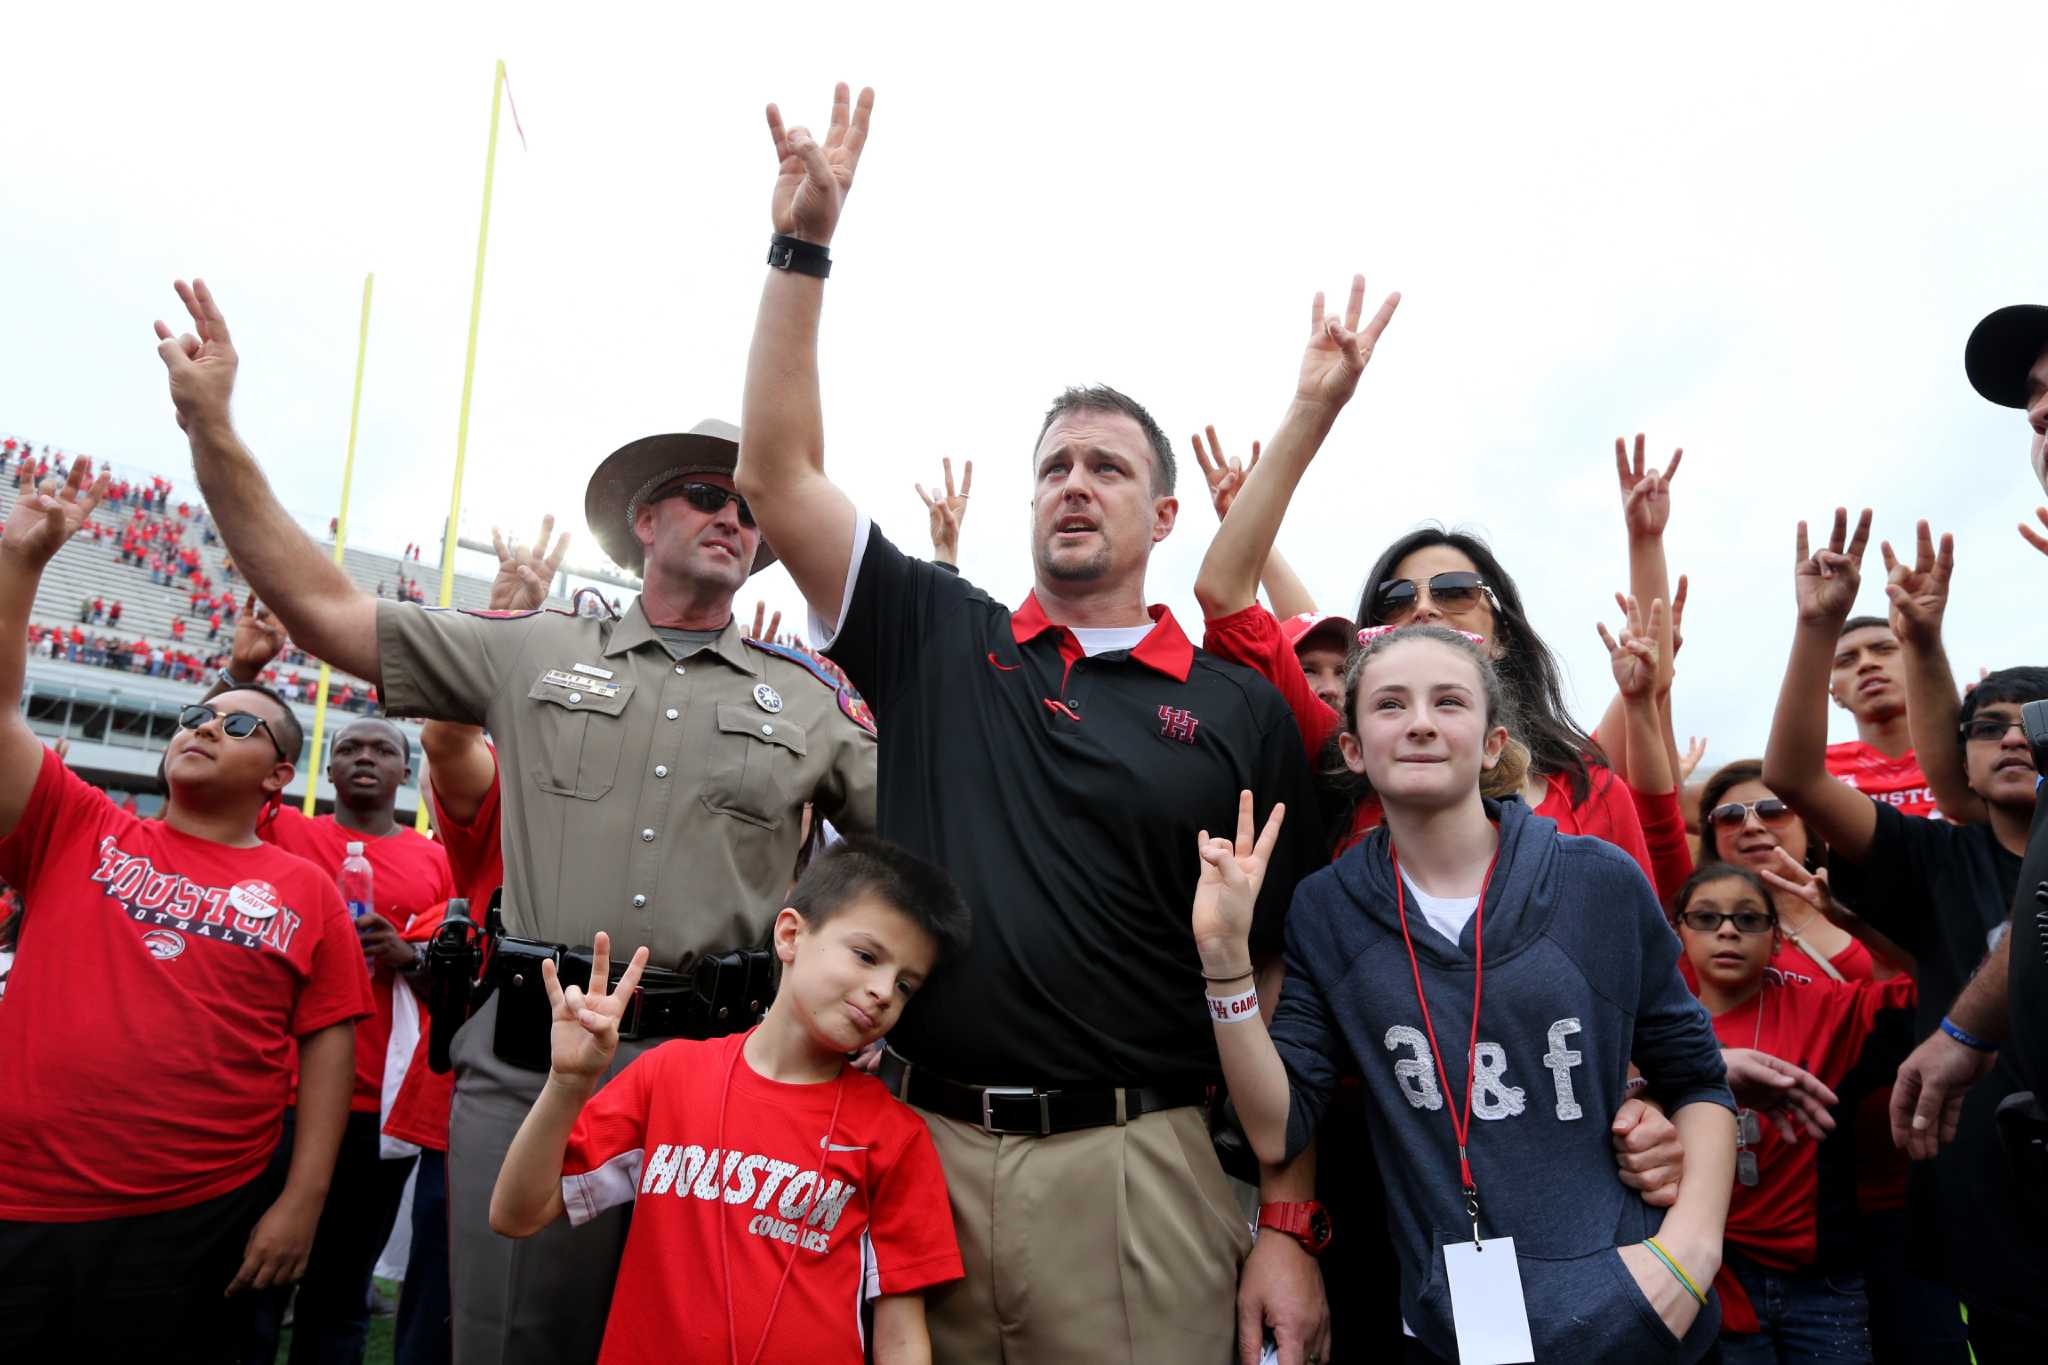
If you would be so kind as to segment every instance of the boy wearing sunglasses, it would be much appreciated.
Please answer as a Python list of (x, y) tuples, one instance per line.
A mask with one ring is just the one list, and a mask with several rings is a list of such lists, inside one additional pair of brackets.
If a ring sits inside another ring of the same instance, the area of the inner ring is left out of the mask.
[[(1833, 653), (1858, 591), (1871, 514), (1865, 509), (1851, 534), (1846, 509), (1837, 509), (1826, 546), (1810, 553), (1805, 523), (1800, 525), (1795, 580), (1798, 621), (1765, 760), (1765, 780), (1829, 846), (1835, 894), (1916, 959), (1920, 1002), (1915, 1021), (1918, 1038), (1955, 1026), (1942, 1014), (2002, 932), (2013, 899), (2034, 805), (2035, 771), (2018, 716), (2024, 702), (2048, 695), (2048, 669), (2017, 668), (1995, 671), (1959, 703), (1939, 636), (1953, 549), (1943, 536), (1938, 554), (1926, 523), (1920, 523), (1918, 553), (1909, 565), (1885, 547), (1892, 626), (1902, 645), (1908, 709), (1930, 779), (1942, 761), (1952, 764), (1986, 812), (1986, 822), (1964, 825), (1908, 817), (1899, 808), (1857, 792), (1826, 773), (1824, 758), (1828, 677)], [(1909, 1205), (1941, 1228), (1939, 1243), (1922, 1248), (1922, 1272), (1949, 1283), (1968, 1308), (1970, 1341), (1979, 1362), (2034, 1358), (2048, 1323), (2037, 1289), (2048, 1263), (2020, 1224), (2010, 1173), (1997, 1147), (1995, 1107), (2020, 1085), (2009, 1061), (2002, 1059), (1964, 1104), (1956, 1139), (1932, 1164), (1916, 1166)], [(1936, 734), (1950, 735), (1954, 749), (1936, 753)]]
[[(44, 565), (90, 516), (106, 490), (80, 457), (65, 480), (23, 493), (0, 533), (0, 875), (29, 901), (0, 1028), (8, 1079), (0, 1088), (0, 1165), (10, 1173), (0, 1197), (0, 1359), (32, 1359), (59, 1352), (89, 1359), (216, 1360), (230, 1353), (237, 1326), (230, 1294), (292, 1282), (304, 1269), (349, 1106), (355, 1022), (372, 1008), (362, 954), (334, 883), (316, 868), (259, 840), (256, 827), (292, 777), (301, 737), (291, 710), (264, 688), (241, 688), (184, 710), (163, 762), (168, 799), (162, 820), (143, 820), (120, 809), (45, 750), (20, 713), (27, 620)], [(267, 1169), (279, 1139), (297, 1042), (299, 1138), (281, 1188)]]

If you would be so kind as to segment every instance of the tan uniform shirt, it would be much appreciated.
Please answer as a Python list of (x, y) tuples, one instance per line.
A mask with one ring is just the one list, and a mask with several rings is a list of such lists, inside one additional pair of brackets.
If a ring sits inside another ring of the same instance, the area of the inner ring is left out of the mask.
[(877, 748), (873, 734), (844, 713), (837, 690), (804, 665), (745, 642), (735, 620), (711, 647), (677, 662), (654, 633), (637, 601), (619, 621), (549, 612), (492, 616), (379, 601), (377, 616), (384, 703), (392, 714), (485, 725), (497, 742), (502, 779), (505, 924), (516, 935), (585, 946), (601, 928), (611, 935), (615, 961), (645, 943), (655, 965), (683, 969), (704, 952), (759, 943), (785, 900), (807, 801), (845, 833), (873, 831)]

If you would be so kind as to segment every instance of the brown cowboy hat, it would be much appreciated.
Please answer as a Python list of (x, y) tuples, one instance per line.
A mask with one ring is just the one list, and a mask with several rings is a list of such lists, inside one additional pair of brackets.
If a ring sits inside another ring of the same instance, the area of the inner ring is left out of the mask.
[[(600, 464), (586, 486), (585, 522), (611, 560), (637, 575), (644, 571), (644, 551), (632, 528), (640, 508), (666, 485), (692, 474), (716, 473), (731, 476), (737, 465), (739, 429), (727, 422), (706, 418), (687, 432), (643, 437), (617, 449)], [(759, 542), (750, 573), (758, 573), (776, 562), (778, 556), (763, 537)]]

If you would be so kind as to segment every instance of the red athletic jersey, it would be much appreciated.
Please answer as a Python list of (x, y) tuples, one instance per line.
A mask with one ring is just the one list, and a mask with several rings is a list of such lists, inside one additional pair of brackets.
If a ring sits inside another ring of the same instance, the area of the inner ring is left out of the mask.
[[(443, 810), (429, 778), (423, 792), (429, 800), (458, 894), (469, 899), (471, 917), (481, 925), (493, 892), (502, 884), (504, 873), (499, 819), (500, 787), (493, 748), (494, 771), (491, 784), (474, 817), (467, 823), (453, 822)], [(454, 1073), (435, 1074), (426, 1062), (430, 1025), (423, 1017), (422, 1033), (384, 1124), (384, 1133), (435, 1151), (447, 1152)], [(443, 917), (444, 905), (406, 929), (406, 938), (428, 941)]]
[[(1825, 978), (1803, 984), (1784, 983), (1767, 974), (1765, 987), (1749, 1002), (1712, 1019), (1721, 1046), (1756, 1049), (1805, 1068), (1830, 1087), (1839, 1085), (1855, 1064), (1881, 1010), (1912, 1008), (1917, 998), (1913, 981), (1903, 976), (1881, 981), (1836, 982)], [(1760, 1179), (1754, 1187), (1736, 1183), (1727, 1222), (1726, 1238), (1760, 1263), (1777, 1269), (1798, 1270), (1814, 1264), (1817, 1253), (1820, 1145), (1809, 1137), (1788, 1144), (1771, 1121), (1758, 1115), (1759, 1138), (1752, 1148), (1757, 1157)]]
[[(374, 909), (405, 934), (410, 921), (454, 895), (447, 855), (438, 844), (406, 827), (382, 838), (368, 838), (342, 827), (332, 815), (309, 818), (288, 805), (258, 831), (264, 840), (303, 858), (325, 871), (331, 882), (338, 878), (348, 842), (362, 842), (373, 872)], [(392, 1028), (394, 969), (380, 962), (370, 969), (375, 1011), (358, 1024), (355, 1053), (355, 1084), (350, 1106), (352, 1111), (380, 1113), (383, 1081)]]
[(369, 1015), (373, 1007), (360, 947), (332, 878), (302, 859), (267, 845), (235, 849), (124, 812), (47, 752), (22, 821), (0, 845), (0, 877), (22, 889), (29, 904), (0, 1020), (0, 1171), (0, 1219), (48, 1222), (82, 1221), (184, 1208), (234, 1189), (259, 1175), (279, 1141), (298, 1037)]
[(860, 1365), (864, 1355), (863, 1305), (876, 1296), (910, 1293), (963, 1274), (942, 1168), (923, 1121), (872, 1077), (848, 1068), (837, 1081), (807, 1085), (775, 1083), (756, 1074), (741, 1054), (745, 1034), (707, 1041), (672, 1041), (643, 1053), (587, 1102), (567, 1142), (561, 1192), (571, 1223), (582, 1223), (607, 1208), (631, 1202), (635, 1207), (600, 1354), (601, 1364), (729, 1361), (726, 1257), (739, 1359), (803, 1360), (806, 1365)]
[[(1206, 621), (1202, 647), (1214, 655), (1257, 671), (1280, 691), (1294, 713), (1312, 769), (1322, 761), (1324, 748), (1341, 727), (1341, 717), (1313, 693), (1273, 614), (1256, 602), (1239, 612)], [(1611, 769), (1589, 763), (1589, 788), (1585, 801), (1574, 803), (1569, 780), (1564, 774), (1545, 774), (1546, 794), (1535, 812), (1556, 822), (1560, 832), (1602, 838), (1618, 846), (1638, 863), (1654, 888), (1660, 884), (1633, 797), (1626, 786)], [(1358, 804), (1349, 830), (1341, 839), (1335, 852), (1342, 853), (1382, 821), (1378, 801), (1370, 799)]]
[(1831, 775), (1872, 798), (1899, 808), (1904, 814), (1926, 818), (1938, 818), (1937, 802), (1912, 749), (1897, 758), (1890, 757), (1863, 741), (1858, 740), (1829, 745), (1826, 751), (1826, 768)]

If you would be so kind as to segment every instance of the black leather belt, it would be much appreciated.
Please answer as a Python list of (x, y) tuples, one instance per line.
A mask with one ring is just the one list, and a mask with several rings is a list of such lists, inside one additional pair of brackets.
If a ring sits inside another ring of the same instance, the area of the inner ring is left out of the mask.
[[(735, 950), (703, 956), (689, 973), (647, 966), (621, 1020), (620, 1040), (628, 1041), (675, 1037), (712, 1038), (743, 1030), (757, 1022), (774, 990), (772, 955), (764, 950)], [(555, 961), (560, 985), (589, 988), (593, 963), (590, 950), (502, 935), (495, 942), (487, 974), (501, 998), (493, 1048), (506, 1063), (537, 1070), (547, 1070), (552, 1012), (541, 973), (542, 962)], [(616, 985), (627, 964), (612, 963), (606, 989)]]
[(1207, 1104), (1208, 1089), (1200, 1085), (1075, 1089), (967, 1085), (947, 1079), (885, 1050), (877, 1075), (893, 1094), (910, 1105), (979, 1128), (991, 1135), (1049, 1136), (1088, 1128), (1123, 1124), (1146, 1113)]

